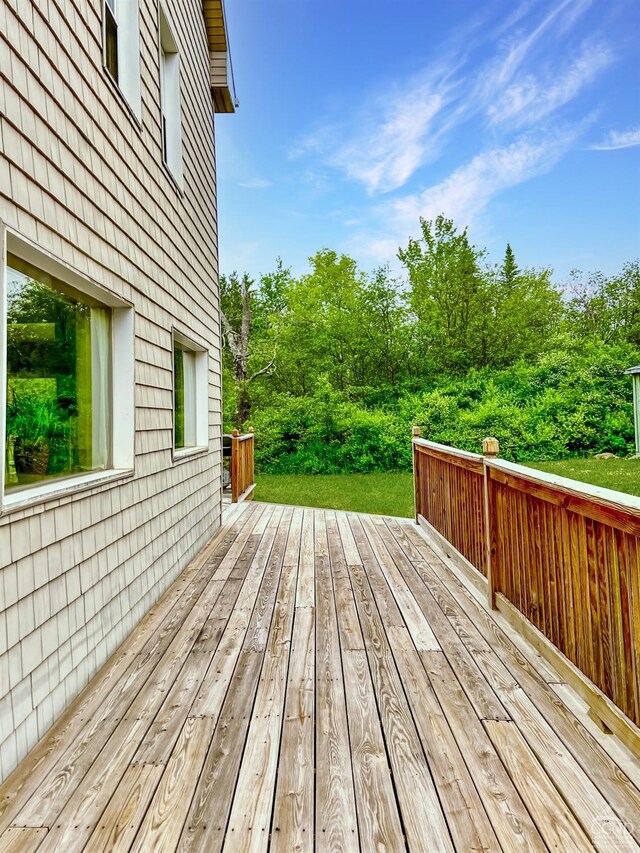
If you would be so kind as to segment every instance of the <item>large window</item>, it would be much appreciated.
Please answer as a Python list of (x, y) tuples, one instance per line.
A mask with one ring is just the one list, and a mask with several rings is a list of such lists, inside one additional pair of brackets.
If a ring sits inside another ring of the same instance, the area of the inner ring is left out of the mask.
[(82, 296), (61, 282), (10, 254), (7, 259), (6, 287), (7, 315), (6, 417), (5, 430), (5, 492), (20, 489), (47, 480), (111, 467), (111, 310), (86, 296)]
[(174, 400), (174, 448), (178, 455), (183, 452), (208, 447), (207, 376), (207, 352), (178, 333), (174, 333), (173, 344)]
[(104, 0), (104, 66), (139, 119), (141, 115), (139, 24), (138, 0)]
[(163, 159), (176, 181), (181, 185), (182, 177), (182, 149), (181, 126), (180, 89), (180, 59), (177, 44), (172, 32), (166, 15), (160, 7), (159, 18), (160, 50), (160, 86), (161, 102)]
[(0, 250), (5, 236), (6, 252), (0, 252), (0, 446), (2, 453), (0, 468), (0, 511), (110, 477), (131, 473), (134, 462), (134, 387), (133, 310), (128, 303), (0, 227)]

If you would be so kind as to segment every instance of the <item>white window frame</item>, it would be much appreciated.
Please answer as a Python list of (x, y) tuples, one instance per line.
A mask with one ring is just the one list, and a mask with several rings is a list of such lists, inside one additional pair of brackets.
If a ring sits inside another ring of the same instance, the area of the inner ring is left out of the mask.
[[(137, 119), (141, 121), (142, 116), (141, 101), (140, 48), (139, 0), (102, 0), (103, 6), (103, 67), (110, 80), (114, 83)], [(106, 13), (105, 8), (109, 3), (117, 26), (118, 80), (113, 77), (106, 64)]]
[[(109, 481), (134, 474), (135, 465), (135, 400), (134, 369), (134, 311), (132, 305), (74, 270), (0, 222), (0, 380), (0, 514), (56, 498)], [(111, 309), (112, 315), (111, 332), (112, 336), (111, 369), (113, 385), (111, 399), (111, 468), (39, 483), (16, 492), (5, 493), (7, 346), (7, 256), (9, 252)]]
[[(185, 457), (209, 451), (209, 350), (185, 335), (173, 327), (172, 332), (171, 358), (172, 368), (172, 438), (173, 460), (177, 461)], [(176, 381), (174, 366), (174, 350), (177, 343), (182, 349), (195, 355), (195, 364), (196, 423), (195, 424), (196, 442), (194, 446), (175, 448), (175, 403)]]
[(163, 162), (181, 190), (183, 185), (182, 121), (181, 112), (180, 83), (180, 52), (170, 20), (163, 6), (159, 4), (158, 11), (160, 94), (160, 109)]

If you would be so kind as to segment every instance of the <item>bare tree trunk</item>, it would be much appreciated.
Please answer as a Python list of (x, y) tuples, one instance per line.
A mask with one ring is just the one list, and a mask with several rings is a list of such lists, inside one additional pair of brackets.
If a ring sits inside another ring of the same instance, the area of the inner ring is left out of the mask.
[(234, 379), (236, 387), (236, 410), (235, 415), (237, 428), (243, 429), (250, 419), (251, 411), (251, 403), (249, 391), (249, 385), (258, 376), (272, 373), (275, 362), (275, 353), (270, 363), (250, 376), (248, 374), (249, 345), (252, 326), (252, 313), (247, 275), (243, 275), (240, 284), (242, 307), (242, 315), (239, 330), (234, 330), (223, 311), (221, 311), (221, 319), (223, 335), (232, 357), (234, 368)]

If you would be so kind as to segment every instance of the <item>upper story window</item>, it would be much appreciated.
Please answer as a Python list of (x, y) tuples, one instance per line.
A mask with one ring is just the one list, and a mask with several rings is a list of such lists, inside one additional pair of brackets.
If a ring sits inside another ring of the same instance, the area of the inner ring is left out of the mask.
[(182, 181), (182, 144), (181, 121), (180, 92), (180, 57), (177, 44), (166, 16), (161, 6), (159, 15), (160, 55), (160, 83), (161, 103), (163, 160), (177, 182), (181, 187)]
[(115, 82), (129, 105), (137, 117), (141, 116), (140, 55), (139, 34), (139, 17), (138, 0), (104, 0), (104, 66)]
[[(0, 413), (0, 434), (4, 453), (0, 474), (0, 505), (47, 495), (65, 485), (55, 485), (62, 479), (95, 477), (106, 471), (130, 470), (133, 466), (133, 311), (129, 305), (9, 234), (3, 279), (5, 310), (1, 312), (0, 341), (5, 342), (0, 360), (0, 385), (3, 404)], [(118, 401), (117, 418), (113, 410), (116, 397)]]

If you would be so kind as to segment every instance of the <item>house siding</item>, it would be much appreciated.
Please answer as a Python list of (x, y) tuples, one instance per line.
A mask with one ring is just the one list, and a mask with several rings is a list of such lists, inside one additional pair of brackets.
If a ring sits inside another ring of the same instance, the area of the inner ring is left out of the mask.
[[(162, 161), (157, 1), (140, 0), (142, 122), (137, 120), (102, 67), (102, 3), (98, 0), (0, 0), (0, 218), (8, 228), (135, 306), (135, 472), (132, 477), (0, 515), (0, 778), (5, 778), (102, 665), (219, 526), (221, 473), (221, 393), (214, 138), (209, 54), (200, 0), (174, 0), (166, 6), (180, 50), (183, 159), (183, 192), (179, 191)], [(173, 328), (209, 348), (209, 451), (173, 462), (172, 332)], [(5, 406), (5, 388), (1, 388), (0, 405)]]

